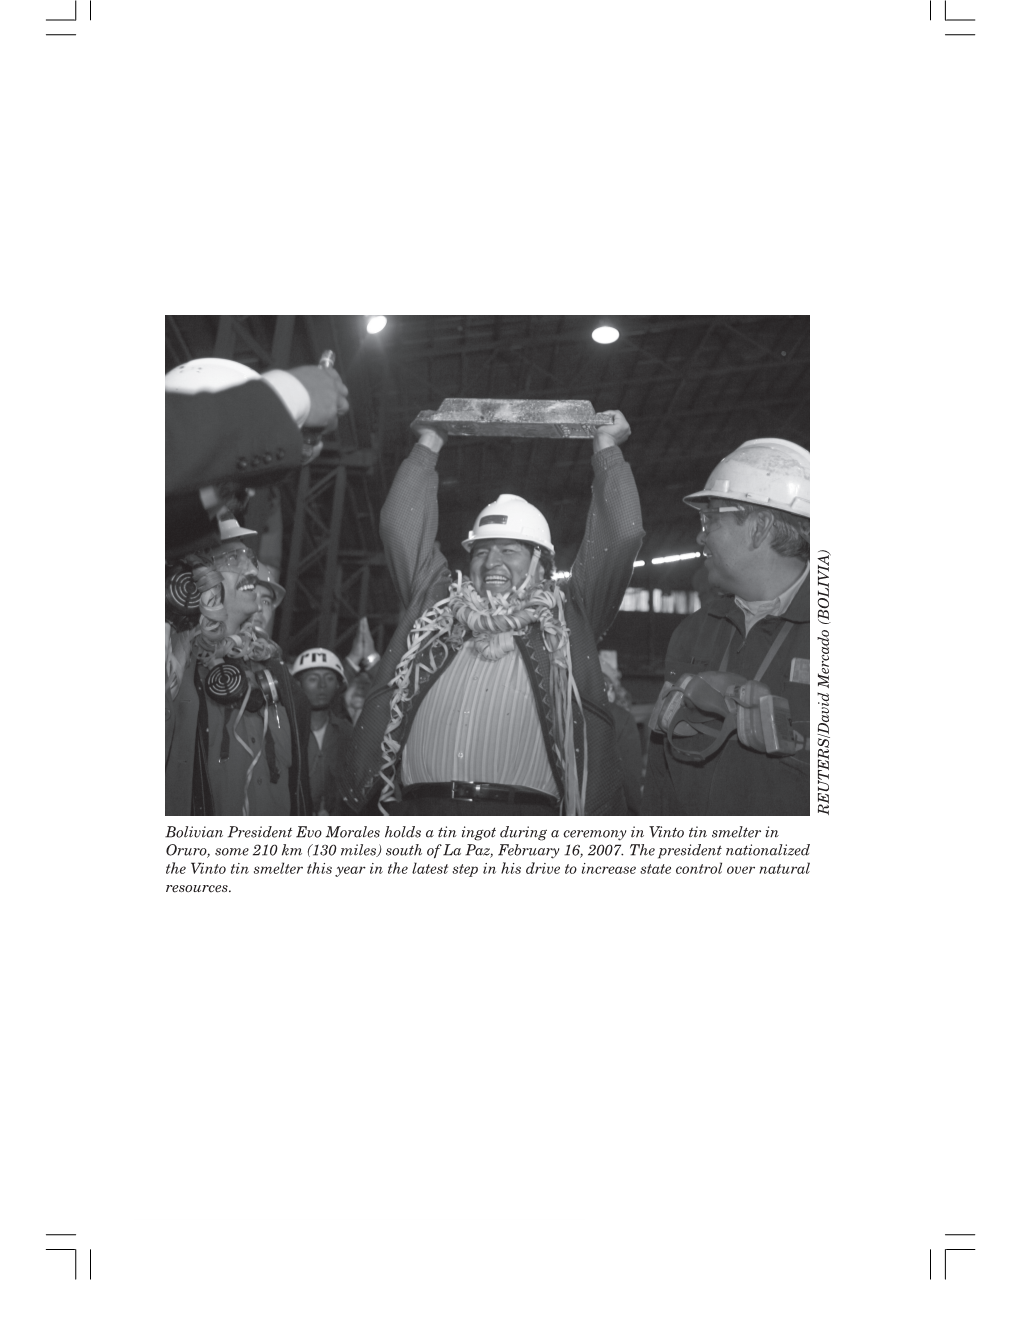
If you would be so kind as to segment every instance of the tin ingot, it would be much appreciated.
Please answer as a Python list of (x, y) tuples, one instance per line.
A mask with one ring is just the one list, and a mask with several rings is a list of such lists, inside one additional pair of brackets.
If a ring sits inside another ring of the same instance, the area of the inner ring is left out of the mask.
[(576, 400), (557, 401), (453, 398), (444, 400), (437, 411), (424, 410), (413, 420), (412, 429), (425, 425), (446, 437), (507, 437), (511, 438), (594, 439), (597, 426), (613, 424), (612, 414), (596, 414), (591, 402)]

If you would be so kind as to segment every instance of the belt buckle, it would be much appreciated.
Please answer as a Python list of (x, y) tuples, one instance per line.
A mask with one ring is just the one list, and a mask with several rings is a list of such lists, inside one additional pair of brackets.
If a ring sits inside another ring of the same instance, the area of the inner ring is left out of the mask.
[(451, 800), (469, 801), (473, 800), (472, 785), (458, 781), (451, 782), (451, 790), (450, 794)]

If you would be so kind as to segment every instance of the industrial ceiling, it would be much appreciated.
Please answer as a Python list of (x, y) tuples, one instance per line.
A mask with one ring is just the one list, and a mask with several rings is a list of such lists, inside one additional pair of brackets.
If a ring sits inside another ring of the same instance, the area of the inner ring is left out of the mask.
[[(390, 316), (382, 333), (368, 335), (365, 316), (167, 316), (166, 369), (194, 356), (230, 355), (259, 369), (317, 361), (322, 348), (332, 347), (351, 396), (352, 415), (342, 423), (333, 452), (364, 455), (376, 511), (411, 441), (408, 425), (420, 410), (437, 408), (446, 397), (588, 399), (598, 411), (621, 408), (633, 428), (625, 450), (642, 498), (646, 558), (693, 550), (698, 521), (681, 496), (702, 486), (714, 464), (743, 441), (758, 436), (779, 436), (809, 447), (809, 317), (757, 315), (605, 316)], [(451, 441), (440, 458), (440, 542), (455, 564), (460, 542), (481, 506), (506, 490), (538, 504), (550, 521), (560, 566), (567, 567), (582, 536), (590, 483), (590, 442), (579, 440), (487, 440)], [(620, 339), (611, 344), (594, 343), (590, 332), (601, 323), (617, 327)]]

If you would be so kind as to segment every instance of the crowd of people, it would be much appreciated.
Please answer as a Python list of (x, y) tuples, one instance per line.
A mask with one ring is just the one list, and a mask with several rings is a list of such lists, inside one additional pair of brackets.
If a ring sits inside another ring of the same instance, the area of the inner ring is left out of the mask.
[(515, 494), (503, 494), (482, 509), (463, 539), (463, 565), (452, 568), (438, 546), (438, 462), (445, 439), (439, 428), (419, 425), (380, 514), (380, 534), (401, 610), (383, 655), (361, 645), (345, 658), (318, 646), (288, 660), (272, 637), (274, 613), (285, 595), (274, 568), (258, 562), (254, 531), (242, 525), (250, 490), (272, 484), (319, 453), (322, 437), (348, 409), (347, 388), (329, 365), (258, 374), (236, 363), (202, 358), (167, 375), (166, 622), (166, 811), (168, 815), (559, 815), (808, 815), (809, 581), (809, 455), (802, 447), (781, 439), (750, 440), (724, 459), (685, 501), (699, 512), (707, 591), (699, 611), (684, 618), (669, 643), (663, 684), (642, 740), (620, 672), (599, 643), (617, 613), (644, 536), (637, 485), (622, 451), (631, 429), (619, 409), (602, 414), (593, 442), (590, 502), (581, 546), (567, 573), (557, 572), (552, 531), (540, 510)]

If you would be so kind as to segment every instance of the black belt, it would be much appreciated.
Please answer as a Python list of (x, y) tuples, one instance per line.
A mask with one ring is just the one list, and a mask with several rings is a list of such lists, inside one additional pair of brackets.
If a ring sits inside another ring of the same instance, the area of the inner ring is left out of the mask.
[(445, 783), (419, 783), (401, 787), (401, 794), (404, 799), (421, 798), (434, 798), (477, 801), (492, 801), (539, 805), (558, 809), (559, 802), (556, 797), (534, 790), (497, 784), (454, 781)]

